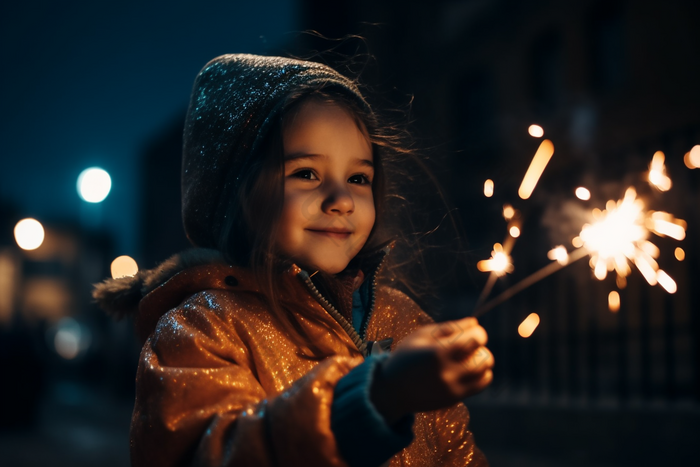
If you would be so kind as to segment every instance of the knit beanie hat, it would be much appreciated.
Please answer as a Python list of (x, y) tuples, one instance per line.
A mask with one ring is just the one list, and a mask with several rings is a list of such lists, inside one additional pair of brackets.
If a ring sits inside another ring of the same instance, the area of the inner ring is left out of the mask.
[(370, 109), (354, 82), (326, 66), (318, 63), (279, 57), (270, 57), (240, 54), (217, 56), (199, 72), (194, 84), (184, 127), (182, 171), (182, 211), (184, 228), (190, 242), (199, 247), (216, 248), (232, 197), (237, 195), (240, 186), (275, 121), (279, 118), (287, 97), (292, 93), (321, 88), (339, 90), (357, 101), (362, 108)]

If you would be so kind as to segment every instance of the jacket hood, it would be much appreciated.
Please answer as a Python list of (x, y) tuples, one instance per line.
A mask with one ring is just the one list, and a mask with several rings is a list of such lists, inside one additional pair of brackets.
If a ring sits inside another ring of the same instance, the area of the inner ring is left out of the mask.
[(194, 83), (184, 128), (182, 170), (182, 212), (184, 228), (188, 238), (195, 246), (215, 249), (226, 218), (228, 207), (258, 156), (262, 142), (266, 139), (273, 124), (278, 121), (290, 95), (307, 93), (314, 89), (334, 89), (346, 94), (364, 108), (372, 112), (354, 82), (322, 64), (286, 58), (236, 54), (217, 57), (208, 63), (199, 73)]

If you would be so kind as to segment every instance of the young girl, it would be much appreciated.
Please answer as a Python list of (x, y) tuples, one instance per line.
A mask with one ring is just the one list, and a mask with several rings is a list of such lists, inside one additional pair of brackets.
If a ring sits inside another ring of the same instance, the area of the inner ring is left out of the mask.
[(106, 310), (122, 314), (134, 311), (137, 332), (144, 341), (136, 381), (136, 398), (131, 427), (131, 462), (138, 466), (173, 466), (177, 465), (294, 466), (487, 466), (468, 429), (469, 414), (460, 400), (483, 389), (491, 381), (493, 358), (485, 347), (487, 335), (473, 318), (437, 324), (401, 291), (379, 284), (396, 241), (386, 223), (391, 159), (401, 152), (378, 126), (375, 115), (353, 82), (324, 65), (292, 59), (228, 54), (209, 62), (196, 79), (185, 125), (182, 182), (183, 217), (186, 234), (198, 248), (175, 256), (155, 269), (97, 285), (94, 295)]

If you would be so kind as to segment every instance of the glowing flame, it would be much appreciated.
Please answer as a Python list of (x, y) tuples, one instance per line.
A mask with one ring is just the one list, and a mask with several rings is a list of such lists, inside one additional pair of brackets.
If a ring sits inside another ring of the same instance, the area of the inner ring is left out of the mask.
[(534, 332), (540, 322), (540, 317), (535, 313), (530, 313), (521, 323), (518, 328), (518, 332), (521, 337), (526, 338), (530, 337)]
[(658, 150), (653, 156), (648, 176), (648, 179), (650, 183), (661, 191), (668, 191), (672, 185), (671, 179), (666, 175), (666, 171), (664, 163), (665, 159), (664, 153)]
[(685, 237), (685, 220), (674, 219), (672, 215), (664, 212), (646, 212), (642, 201), (636, 198), (636, 191), (631, 187), (627, 189), (623, 199), (616, 202), (611, 200), (606, 203), (606, 211), (594, 210), (592, 213), (595, 223), (584, 225), (580, 235), (580, 240), (591, 256), (590, 264), (597, 279), (604, 280), (609, 271), (615, 271), (618, 277), (617, 284), (626, 285), (626, 280), (620, 280), (631, 273), (629, 262), (634, 264), (648, 283), (653, 286), (659, 283), (670, 293), (676, 292), (676, 284), (666, 273), (660, 270), (655, 259), (659, 256), (660, 252), (657, 246), (647, 239), (650, 231), (660, 236), (667, 236), (679, 240)]
[(615, 312), (619, 311), (620, 307), (620, 297), (618, 292), (616, 291), (611, 291), (608, 296), (608, 305), (609, 309), (611, 312)]
[(478, 269), (483, 272), (493, 272), (500, 276), (513, 271), (513, 268), (510, 257), (503, 251), (502, 245), (496, 243), (490, 259), (480, 261), (476, 264)]
[(494, 183), (491, 179), (487, 179), (484, 183), (484, 195), (487, 197), (492, 197), (494, 192)]
[(539, 138), (543, 136), (544, 135), (544, 131), (542, 127), (538, 125), (534, 124), (531, 124), (528, 129), (528, 133), (533, 137)]
[(564, 246), (558, 246), (553, 249), (549, 251), (547, 255), (550, 260), (559, 262), (560, 264), (565, 265), (568, 263), (568, 252)]
[(549, 140), (545, 139), (542, 142), (532, 160), (518, 191), (518, 195), (523, 199), (528, 199), (534, 190), (544, 170), (552, 156), (554, 151), (553, 143)]
[(590, 199), (591, 195), (590, 191), (584, 187), (577, 187), (575, 191), (575, 196), (580, 199), (586, 201)]

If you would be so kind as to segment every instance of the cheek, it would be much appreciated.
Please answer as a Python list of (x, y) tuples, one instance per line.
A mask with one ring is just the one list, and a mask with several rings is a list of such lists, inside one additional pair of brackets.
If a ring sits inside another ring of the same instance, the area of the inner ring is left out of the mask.
[(290, 192), (285, 195), (285, 203), (283, 208), (285, 215), (292, 221), (298, 224), (305, 224), (318, 218), (321, 213), (320, 204), (321, 206), (321, 199), (316, 191), (301, 191), (299, 192)]
[(370, 197), (369, 199), (363, 200), (363, 214), (362, 219), (363, 229), (365, 230), (365, 234), (368, 236), (374, 225), (376, 218), (375, 206), (374, 205), (373, 198)]

